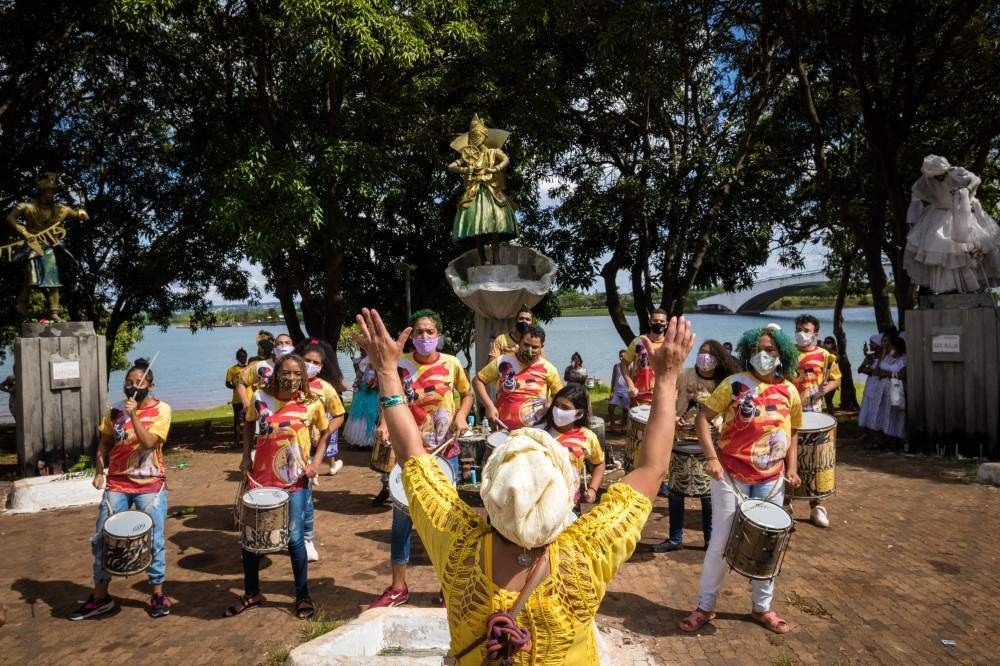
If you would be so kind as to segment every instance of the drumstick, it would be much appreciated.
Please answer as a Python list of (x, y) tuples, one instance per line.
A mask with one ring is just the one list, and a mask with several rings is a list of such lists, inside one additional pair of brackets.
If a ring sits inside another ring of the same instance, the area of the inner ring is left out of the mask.
[(149, 371), (155, 362), (160, 352), (157, 351), (145, 369), (141, 378), (139, 384), (143, 383)]

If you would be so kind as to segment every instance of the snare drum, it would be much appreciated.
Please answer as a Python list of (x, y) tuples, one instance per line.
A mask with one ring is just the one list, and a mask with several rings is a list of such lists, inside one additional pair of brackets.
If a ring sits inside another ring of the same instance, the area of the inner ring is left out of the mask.
[(803, 412), (802, 426), (798, 431), (798, 473), (802, 482), (796, 489), (787, 484), (785, 491), (789, 497), (804, 499), (822, 499), (835, 494), (836, 439), (837, 421), (830, 415), (818, 412)]
[(488, 436), (486, 442), (486, 448), (482, 462), (480, 467), (485, 467), (486, 463), (496, 449), (506, 442), (508, 438), (508, 431), (495, 431)]
[(682, 441), (674, 443), (667, 480), (667, 484), (672, 494), (688, 497), (704, 497), (710, 495), (711, 489), (710, 483), (711, 479), (705, 469), (705, 456), (699, 444), (688, 441)]
[[(388, 487), (393, 506), (409, 516), (409, 504), (404, 490), (402, 476), (402, 468), (397, 464), (391, 471), (389, 475)], [(435, 461), (444, 473), (450, 484), (455, 485), (454, 473), (450, 464), (444, 459), (436, 455), (434, 457)]]
[(388, 474), (396, 464), (395, 457), (392, 447), (389, 441), (379, 436), (376, 431), (370, 459), (370, 468), (377, 472)]
[(638, 449), (643, 437), (645, 429), (649, 419), (650, 413), (650, 405), (640, 405), (629, 409), (626, 435), (627, 441), (624, 459), (624, 468), (627, 473), (636, 467), (637, 459)]
[(775, 578), (780, 572), (783, 559), (792, 532), (792, 520), (788, 513), (778, 504), (763, 499), (748, 499), (740, 503), (734, 516), (732, 527), (725, 551), (725, 560), (735, 572), (754, 580), (769, 580)]
[(242, 529), (240, 535), (240, 542), (243, 549), (255, 553), (269, 553), (286, 550), (289, 540), (289, 518), (288, 511), (290, 496), (286, 491), (276, 488), (265, 487), (252, 489), (243, 494), (241, 501), (241, 517)]
[(102, 532), (103, 546), (102, 568), (108, 574), (118, 576), (127, 576), (142, 573), (149, 567), (152, 557), (152, 538), (153, 520), (146, 512), (135, 510), (125, 510), (110, 516), (105, 521)]

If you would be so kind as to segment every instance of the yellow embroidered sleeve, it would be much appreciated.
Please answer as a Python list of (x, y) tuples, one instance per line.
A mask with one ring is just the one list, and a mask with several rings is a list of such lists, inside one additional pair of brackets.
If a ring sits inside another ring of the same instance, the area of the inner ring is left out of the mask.
[(403, 484), (409, 503), (410, 514), (415, 528), (439, 577), (443, 576), (453, 542), (484, 526), (482, 519), (459, 497), (456, 490), (449, 482), (432, 456), (428, 454), (413, 457), (406, 461), (403, 472)]
[(641, 536), (642, 529), (651, 513), (652, 505), (650, 500), (625, 483), (616, 483), (611, 486), (598, 505), (573, 523), (565, 532), (575, 547), (590, 552), (594, 587), (598, 599), (602, 598), (607, 586), (619, 568), (632, 554)]

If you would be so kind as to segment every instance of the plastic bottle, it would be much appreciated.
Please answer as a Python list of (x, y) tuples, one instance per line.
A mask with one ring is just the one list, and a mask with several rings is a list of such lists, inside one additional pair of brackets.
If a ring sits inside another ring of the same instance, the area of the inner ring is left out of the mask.
[(481, 424), (483, 436), (488, 437), (490, 433), (490, 427), (488, 419), (485, 417), (482, 418)]

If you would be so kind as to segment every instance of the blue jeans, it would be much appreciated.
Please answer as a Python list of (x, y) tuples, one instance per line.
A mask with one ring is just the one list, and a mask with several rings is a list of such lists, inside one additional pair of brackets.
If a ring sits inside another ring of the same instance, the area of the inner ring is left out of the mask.
[(152, 560), (147, 572), (148, 582), (152, 585), (162, 584), (165, 578), (166, 562), (164, 543), (164, 527), (168, 504), (168, 494), (165, 486), (162, 491), (138, 494), (116, 492), (106, 490), (100, 505), (95, 531), (91, 539), (91, 548), (94, 559), (93, 566), (93, 577), (96, 584), (108, 584), (112, 578), (102, 568), (104, 553), (103, 526), (109, 515), (108, 507), (109, 503), (112, 514), (133, 508), (147, 513), (153, 519), (152, 542)]
[[(410, 556), (413, 523), (411, 517), (394, 506), (391, 533), (391, 564), (404, 566), (408, 564)], [(460, 477), (459, 456), (446, 458), (453, 471), (456, 479)]]
[[(311, 498), (308, 488), (290, 492), (289, 509), (289, 551), (294, 575), (296, 600), (308, 596), (308, 564), (303, 531), (306, 506)], [(242, 559), (244, 574), (244, 593), (248, 598), (255, 596), (260, 592), (259, 579), (259, 565), (262, 555), (242, 549)]]
[(312, 479), (309, 479), (307, 490), (301, 491), (309, 494), (305, 506), (305, 513), (303, 523), (303, 536), (305, 541), (314, 541), (314, 502), (312, 494), (312, 488), (313, 484)]
[[(683, 543), (683, 528), (685, 508), (685, 497), (668, 491), (669, 541), (679, 543)], [(700, 498), (701, 506), (701, 518), (703, 535), (706, 547), (710, 540), (712, 529), (712, 511), (711, 494)]]

